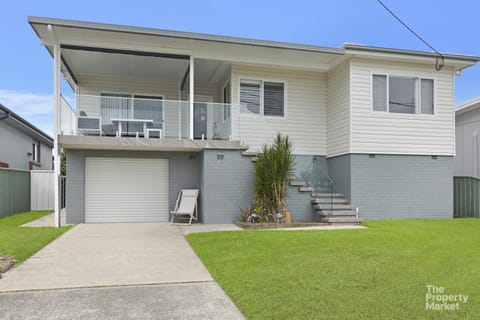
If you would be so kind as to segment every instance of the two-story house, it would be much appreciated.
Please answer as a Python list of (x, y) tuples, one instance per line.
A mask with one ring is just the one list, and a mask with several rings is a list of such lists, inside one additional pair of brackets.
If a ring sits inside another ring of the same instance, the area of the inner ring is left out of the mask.
[[(455, 152), (454, 87), (456, 73), (476, 63), (477, 57), (443, 53), (442, 68), (437, 69), (439, 57), (433, 53), (345, 44), (342, 48), (333, 48), (154, 29), (35, 17), (29, 17), (29, 23), (54, 59), (57, 136), (57, 153), (60, 147), (67, 151), (67, 221), (71, 223), (142, 221), (167, 221), (180, 187), (200, 189), (200, 221), (207, 223), (229, 223), (239, 218), (239, 208), (250, 205), (255, 155), (279, 131), (293, 140), (296, 158), (295, 179), (302, 188), (290, 190), (288, 206), (295, 220), (316, 220), (328, 211), (317, 200), (312, 206), (312, 198), (330, 193), (329, 200), (337, 204), (336, 209), (357, 208), (361, 217), (368, 219), (413, 218), (452, 218), (452, 200), (453, 158)], [(62, 106), (59, 83), (62, 74), (76, 93), (74, 112)]]
[(0, 168), (5, 168), (25, 170), (52, 170), (52, 158), (53, 138), (48, 135), (38, 128), (5, 106), (0, 103)]

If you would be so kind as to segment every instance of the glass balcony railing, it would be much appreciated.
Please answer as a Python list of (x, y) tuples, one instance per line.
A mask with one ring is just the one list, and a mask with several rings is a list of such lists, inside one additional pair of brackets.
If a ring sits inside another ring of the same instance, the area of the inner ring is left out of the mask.
[[(186, 139), (190, 138), (190, 105), (189, 101), (166, 100), (152, 97), (107, 94), (99, 96), (76, 95), (76, 108), (71, 108), (65, 99), (62, 100), (61, 119), (61, 134), (68, 135), (79, 135), (125, 137), (164, 138)], [(237, 136), (234, 132), (239, 129), (234, 119), (239, 120), (233, 115), (238, 113), (239, 108), (230, 104), (203, 102), (195, 102), (193, 110), (193, 139), (205, 139), (230, 140)]]
[(317, 157), (313, 157), (311, 162), (309, 166), (305, 169), (299, 173), (299, 179), (305, 182), (307, 186), (312, 188), (314, 194), (322, 194), (328, 198), (329, 198), (328, 208), (326, 208), (329, 212), (330, 215), (333, 211), (333, 201), (334, 185), (334, 181), (328, 174), (326, 170), (322, 165), (322, 161)]

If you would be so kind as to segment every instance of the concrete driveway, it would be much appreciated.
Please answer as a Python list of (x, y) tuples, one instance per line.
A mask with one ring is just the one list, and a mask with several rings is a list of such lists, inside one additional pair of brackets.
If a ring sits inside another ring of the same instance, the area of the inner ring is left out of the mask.
[[(10, 315), (14, 318), (36, 319), (37, 317), (57, 319), (72, 318), (64, 316), (76, 310), (73, 318), (118, 318), (118, 310), (125, 310), (124, 318), (148, 317), (149, 312), (157, 310), (151, 318), (208, 318), (213, 319), (244, 318), (219, 286), (215, 283), (207, 270), (188, 244), (179, 228), (165, 223), (118, 223), (116, 224), (84, 224), (78, 225), (41, 250), (21, 265), (6, 273), (0, 281), (0, 310), (8, 310), (2, 315)], [(85, 312), (94, 308), (102, 312)], [(31, 290), (43, 290), (37, 292)]]

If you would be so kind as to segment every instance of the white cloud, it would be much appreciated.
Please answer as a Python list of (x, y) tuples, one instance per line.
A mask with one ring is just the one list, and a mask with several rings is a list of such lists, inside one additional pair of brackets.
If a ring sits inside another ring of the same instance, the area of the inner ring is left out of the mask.
[(37, 93), (25, 92), (0, 89), (0, 103), (42, 130), (49, 135), (53, 134), (53, 94)]

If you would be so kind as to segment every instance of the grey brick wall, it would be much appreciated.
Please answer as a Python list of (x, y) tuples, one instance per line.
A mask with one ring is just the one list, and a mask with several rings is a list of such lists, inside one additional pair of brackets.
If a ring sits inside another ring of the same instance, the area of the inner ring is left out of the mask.
[(453, 157), (439, 156), (435, 159), (430, 156), (400, 155), (376, 155), (372, 159), (369, 155), (351, 154), (351, 200), (353, 207), (360, 207), (360, 217), (368, 219), (426, 218), (453, 218)]
[[(287, 208), (292, 214), (292, 219), (295, 221), (316, 221), (320, 219), (314, 211), (311, 202), (312, 197), (310, 192), (300, 192), (298, 187), (294, 187), (290, 186), (288, 189), (287, 198)], [(313, 156), (311, 155), (295, 155), (295, 176), (301, 181), (306, 182), (311, 174), (311, 168)], [(322, 167), (326, 170), (327, 166), (327, 162), (325, 156), (315, 156)]]
[(347, 200), (351, 201), (351, 154), (346, 155), (338, 156), (327, 159), (328, 167), (328, 173), (330, 177), (334, 180), (334, 184), (333, 188), (334, 192), (342, 193)]
[(287, 209), (291, 212), (293, 221), (318, 221), (319, 217), (317, 213), (313, 210), (312, 202), (311, 204), (312, 196), (310, 192), (299, 192), (297, 187), (293, 187), (291, 185), (288, 189), (287, 204)]
[(201, 191), (201, 209), (204, 223), (231, 223), (236, 220), (240, 220), (240, 208), (251, 206), (252, 200), (252, 188), (254, 180), (254, 165), (250, 157), (242, 156), (241, 150), (204, 150), (202, 153)]

